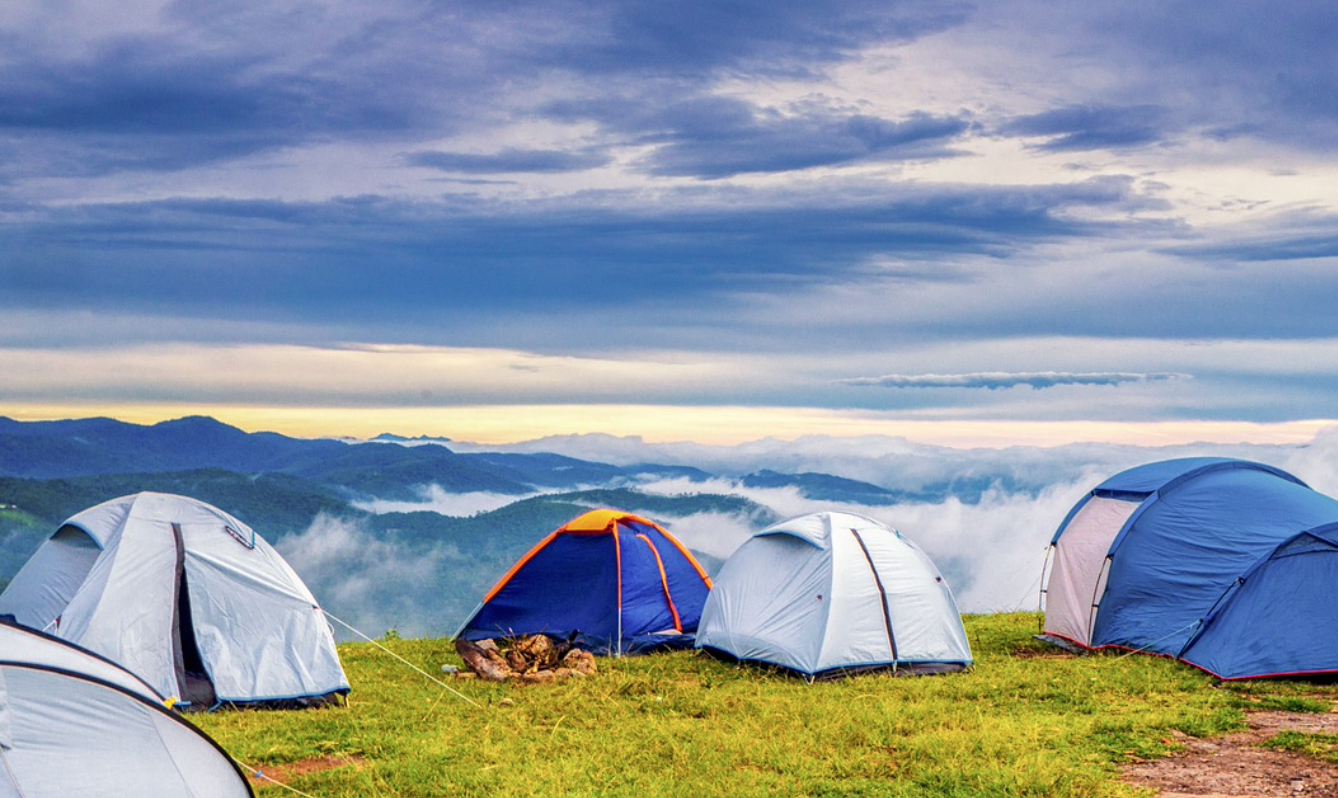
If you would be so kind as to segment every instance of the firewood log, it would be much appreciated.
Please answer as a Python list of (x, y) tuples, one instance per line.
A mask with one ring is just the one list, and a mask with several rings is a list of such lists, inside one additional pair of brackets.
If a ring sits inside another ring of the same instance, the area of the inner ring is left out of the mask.
[(499, 682), (504, 682), (514, 677), (514, 673), (494, 647), (487, 648), (462, 638), (456, 640), (456, 650), (466, 666), (483, 678)]

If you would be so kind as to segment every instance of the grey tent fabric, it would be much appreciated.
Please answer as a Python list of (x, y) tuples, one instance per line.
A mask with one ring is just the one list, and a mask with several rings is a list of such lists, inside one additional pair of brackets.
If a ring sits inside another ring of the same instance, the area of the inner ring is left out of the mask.
[(125, 798), (246, 798), (254, 793), (232, 760), (209, 738), (170, 712), (148, 686), (131, 674), (102, 659), (49, 636), (0, 625), (0, 798)]
[(847, 513), (827, 512), (797, 517), (760, 531), (742, 545), (724, 564), (708, 597), (697, 633), (696, 646), (742, 660), (773, 664), (807, 676), (881, 668), (919, 672), (957, 671), (972, 664), (969, 646), (953, 596), (935, 566), (921, 550), (897, 532), (867, 517)]
[(163, 696), (183, 704), (303, 701), (347, 692), (349, 687), (338, 658), (331, 629), (313, 596), (288, 564), (267, 542), (234, 517), (198, 500), (167, 494), (141, 493), (108, 501), (73, 516), (33, 555), (0, 597), (0, 612), (14, 615), (20, 624), (45, 630), (115, 661), (143, 679)]
[(165, 703), (165, 698), (138, 677), (106, 658), (50, 635), (27, 628), (0, 622), (0, 663), (22, 664), (91, 677), (155, 703)]

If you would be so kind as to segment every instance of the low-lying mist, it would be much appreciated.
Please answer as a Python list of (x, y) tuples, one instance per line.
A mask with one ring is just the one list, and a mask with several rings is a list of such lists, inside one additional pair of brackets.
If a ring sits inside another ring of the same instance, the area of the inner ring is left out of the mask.
[[(643, 480), (634, 489), (656, 497), (685, 497), (703, 494), (739, 496), (768, 509), (779, 519), (828, 509), (863, 514), (892, 526), (925, 550), (945, 575), (965, 613), (1037, 608), (1041, 575), (1049, 540), (1070, 508), (1088, 490), (1113, 473), (1146, 462), (1184, 456), (1234, 456), (1265, 462), (1288, 470), (1319, 491), (1338, 494), (1338, 428), (1325, 431), (1307, 446), (1212, 445), (1157, 448), (1080, 444), (1047, 449), (1031, 447), (971, 451), (914, 445), (897, 439), (805, 439), (796, 442), (764, 441), (737, 447), (647, 444), (630, 439), (587, 436), (547, 440), (547, 451), (622, 464), (653, 462), (692, 466), (723, 475), (702, 481), (685, 478)], [(451, 635), (509, 563), (552, 529), (504, 529), (518, 541), (504, 559), (481, 560), (474, 551), (483, 541), (451, 537), (413, 544), (373, 531), (366, 522), (320, 516), (302, 533), (282, 540), (279, 547), (330, 612), (374, 636), (392, 629), (405, 636)], [(723, 561), (762, 525), (755, 514), (671, 510), (653, 517), (711, 564)], [(793, 473), (822, 473), (869, 482), (890, 490), (918, 492), (923, 499), (876, 505), (836, 503), (809, 496), (796, 487), (765, 488), (747, 487), (741, 475), (763, 469)], [(517, 496), (477, 493), (454, 494), (428, 485), (417, 502), (363, 501), (356, 507), (371, 514), (426, 512), (458, 518), (496, 511), (518, 500)]]

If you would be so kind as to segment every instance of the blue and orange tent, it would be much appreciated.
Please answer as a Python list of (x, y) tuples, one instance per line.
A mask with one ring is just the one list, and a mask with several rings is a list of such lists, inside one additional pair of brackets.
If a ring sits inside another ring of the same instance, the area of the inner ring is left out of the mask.
[(635, 515), (604, 509), (585, 513), (548, 535), (511, 567), (486, 596), (455, 636), (470, 640), (537, 634), (573, 640), (578, 646), (600, 653), (619, 654), (668, 647), (690, 647), (712, 582), (698, 562), (680, 542), (655, 522)]

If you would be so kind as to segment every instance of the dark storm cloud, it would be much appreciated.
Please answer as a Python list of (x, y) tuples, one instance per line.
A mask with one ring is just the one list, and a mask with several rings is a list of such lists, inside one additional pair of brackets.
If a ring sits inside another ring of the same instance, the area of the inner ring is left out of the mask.
[(430, 151), (411, 153), (406, 158), (407, 163), (448, 172), (488, 174), (510, 172), (539, 173), (577, 171), (594, 168), (608, 164), (611, 158), (608, 154), (589, 149), (573, 151), (557, 150), (524, 150), (512, 148), (489, 154)]
[(869, 386), (889, 388), (950, 388), (1000, 390), (1023, 386), (1039, 390), (1066, 385), (1099, 386), (1109, 387), (1127, 383), (1141, 383), (1188, 379), (1189, 375), (1174, 373), (1084, 372), (1048, 372), (984, 372), (957, 374), (886, 375), (878, 377), (858, 377), (839, 380), (838, 384), (865, 387)]
[[(1213, 170), (1264, 140), (1269, 155), (1241, 168), (1291, 168), (1277, 141), (1329, 156), (1338, 140), (1338, 62), (1330, 53), (1338, 28), (1327, 2), (1300, 0), (1281, 13), (1236, 0), (1209, 9), (1139, 0), (1114, 5), (1011, 2), (971, 7), (933, 2), (518, 2), (169, 2), (159, 14), (134, 5), (94, 21), (69, 12), (88, 0), (66, 0), (0, 16), (0, 308), (141, 314), (292, 324), (316, 338), (336, 324), (351, 341), (477, 342), (570, 340), (593, 305), (611, 309), (601, 341), (662, 340), (649, 324), (690, 316), (704, 348), (775, 338), (770, 327), (737, 311), (748, 302), (789, 311), (833, 293), (887, 306), (876, 326), (918, 341), (1020, 335), (1235, 337), (1318, 334), (1338, 284), (1320, 268), (1336, 251), (1331, 220), (1295, 225), (1279, 214), (1242, 233)], [(832, 333), (831, 350), (859, 351), (873, 334), (854, 325)], [(1103, 153), (1068, 172), (1036, 152)], [(903, 163), (859, 181), (841, 166)], [(1241, 201), (1267, 203), (1293, 196), (1266, 186)], [(1302, 186), (1297, 204), (1333, 204)], [(1202, 230), (1192, 226), (1206, 208), (1224, 211)]]
[(562, 15), (575, 23), (573, 35), (538, 57), (559, 68), (592, 74), (669, 76), (693, 81), (720, 72), (743, 70), (755, 74), (798, 74), (841, 59), (869, 43), (891, 44), (908, 41), (961, 23), (971, 11), (967, 3), (859, 0), (839, 3), (777, 3), (766, 0), (662, 2), (637, 0), (615, 3), (567, 3)]
[[(456, 172), (561, 171), (599, 163), (608, 147), (650, 143), (658, 148), (640, 163), (648, 174), (713, 178), (749, 173), (782, 172), (875, 158), (891, 160), (948, 156), (969, 127), (957, 110), (925, 109), (894, 118), (834, 107), (771, 108), (715, 95), (722, 81), (815, 75), (868, 47), (902, 44), (971, 23), (973, 8), (964, 4), (857, 1), (820, 5), (695, 0), (683, 3), (510, 2), (483, 4), (389, 2), (375, 5), (252, 3), (214, 4), (182, 0), (140, 27), (90, 37), (74, 16), (49, 9), (27, 30), (0, 30), (0, 132), (10, 149), (0, 180), (28, 175), (97, 175), (129, 170), (170, 171), (316, 143), (373, 141), (400, 142), (427, 166), (436, 158)], [(1331, 101), (1338, 71), (1330, 52), (1338, 24), (1324, 0), (1289, 3), (1284, 14), (1241, 1), (1218, 4), (1209, 12), (1138, 0), (1132, 5), (1059, 9), (1021, 4), (1019, 14), (1043, 17), (1072, 44), (1063, 57), (1108, 65), (1121, 75), (1088, 95), (1062, 98), (1051, 109), (986, 125), (1009, 135), (1041, 140), (1041, 150), (1077, 151), (1152, 146), (1196, 126), (1210, 136), (1282, 138), (1305, 147), (1331, 147), (1338, 131), (1338, 108)], [(526, 120), (579, 117), (598, 123), (601, 149), (547, 154), (537, 147), (481, 154), (423, 148), (414, 143)]]
[(722, 178), (742, 173), (781, 172), (839, 164), (864, 159), (902, 160), (931, 157), (951, 157), (950, 144), (964, 134), (969, 126), (966, 119), (917, 113), (898, 121), (820, 107), (806, 107), (791, 115), (757, 107), (733, 98), (704, 97), (669, 105), (645, 116), (624, 112), (603, 121), (618, 127), (637, 141), (662, 145), (645, 160), (646, 172), (662, 175)]
[[(178, 1), (133, 32), (109, 33), (77, 48), (78, 19), (52, 10), (29, 31), (0, 31), (0, 133), (21, 151), (2, 174), (86, 175), (131, 170), (175, 170), (283, 148), (330, 141), (407, 141), (487, 128), (530, 115), (525, 97), (549, 79), (559, 78), (547, 94), (590, 103), (652, 78), (670, 83), (664, 99), (698, 96), (733, 69), (754, 74), (808, 70), (840, 60), (867, 43), (908, 40), (962, 20), (962, 10), (936, 3), (849, 3), (831, 7), (781, 7), (763, 3), (499, 3), (491, 4), (390, 2), (363, 9), (355, 5), (212, 4)], [(521, 150), (478, 161), (457, 154), (452, 171), (526, 170), (554, 171), (562, 158)], [(882, 139), (916, 133), (861, 132), (853, 119), (843, 136), (876, 148)], [(587, 164), (604, 157), (588, 151), (565, 156)], [(786, 134), (772, 135), (784, 161)], [(750, 137), (766, 145), (765, 131)]]
[(161, 51), (153, 42), (143, 42), (72, 65), (44, 64), (0, 71), (0, 130), (25, 149), (30, 161), (23, 163), (9, 162), (8, 171), (22, 173), (39, 171), (47, 175), (104, 173), (128, 168), (172, 169), (234, 157), (282, 145), (292, 140), (291, 129), (307, 117), (319, 115), (320, 93), (313, 86), (281, 85), (262, 89), (236, 77), (243, 65), (227, 60), (187, 62), (150, 53)]
[(1186, 126), (1200, 126), (1208, 135), (1231, 137), (1244, 135), (1324, 152), (1338, 144), (1338, 106), (1332, 100), (1338, 81), (1338, 60), (1332, 57), (1333, 43), (1338, 37), (1338, 17), (1328, 0), (1292, 0), (1279, 7), (1243, 0), (1229, 0), (1206, 7), (1153, 0), (1132, 0), (1116, 4), (1058, 7), (1048, 4), (1022, 5), (1031, 22), (1063, 37), (1072, 46), (1062, 55), (1067, 62), (1087, 62), (1112, 71), (1114, 79), (1097, 82), (1087, 97), (1071, 97), (1057, 112), (1083, 102), (1112, 109), (1136, 109), (1127, 131), (1117, 118), (1091, 128), (1099, 135), (1139, 139), (1141, 131), (1165, 130), (1163, 121), (1138, 119), (1144, 103), (1175, 109), (1175, 116)]
[[(580, 310), (593, 304), (722, 307), (738, 292), (789, 291), (806, 284), (838, 283), (869, 276), (869, 262), (888, 257), (923, 259), (918, 271), (930, 282), (952, 279), (953, 269), (944, 259), (974, 254), (1001, 258), (1036, 244), (1114, 231), (1112, 226), (1061, 218), (1064, 209), (1137, 203), (1127, 185), (1098, 180), (1093, 184), (985, 191), (973, 189), (913, 190), (862, 197), (878, 187), (832, 186), (831, 193), (793, 194), (785, 202), (766, 194), (739, 192), (734, 203), (706, 208), (637, 206), (630, 194), (589, 195), (584, 202), (531, 202), (481, 208), (468, 196), (431, 205), (364, 197), (324, 203), (200, 200), (98, 205), (50, 211), (42, 222), (10, 229), (14, 257), (0, 263), (0, 304), (13, 307), (31, 301), (38, 271), (47, 269), (44, 302), (60, 297), (68, 306), (148, 312), (169, 307), (219, 317), (280, 317), (291, 321), (413, 319), (426, 326), (466, 313)], [(56, 276), (79, 263), (80, 277), (65, 284)]]
[(1173, 247), (1166, 250), (1180, 256), (1217, 264), (1227, 264), (1280, 261), (1302, 261), (1338, 258), (1338, 218), (1330, 218), (1325, 229), (1313, 229), (1323, 221), (1307, 217), (1308, 226), (1312, 229), (1264, 232), (1228, 241)]
[(1077, 151), (1101, 149), (1119, 149), (1143, 146), (1163, 142), (1176, 131), (1167, 123), (1165, 111), (1157, 106), (1107, 107), (1082, 105), (1060, 108), (1011, 120), (1002, 126), (1002, 132), (1025, 137), (1042, 137), (1046, 140), (1036, 146), (1040, 149), (1050, 151)]

